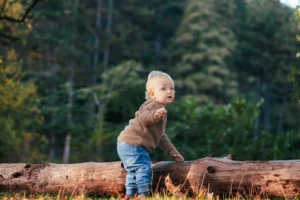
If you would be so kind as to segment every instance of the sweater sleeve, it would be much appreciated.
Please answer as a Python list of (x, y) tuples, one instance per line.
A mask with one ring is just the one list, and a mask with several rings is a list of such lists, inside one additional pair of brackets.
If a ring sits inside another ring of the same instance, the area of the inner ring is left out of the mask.
[(173, 145), (169, 139), (166, 134), (163, 134), (163, 135), (160, 140), (159, 145), (160, 148), (171, 157), (175, 154), (178, 153), (179, 153), (176, 149), (174, 145)]
[(144, 106), (146, 107), (142, 107), (138, 112), (137, 117), (140, 122), (146, 125), (149, 125), (154, 124), (161, 120), (160, 118), (155, 118), (155, 113), (156, 109), (155, 109), (150, 106)]

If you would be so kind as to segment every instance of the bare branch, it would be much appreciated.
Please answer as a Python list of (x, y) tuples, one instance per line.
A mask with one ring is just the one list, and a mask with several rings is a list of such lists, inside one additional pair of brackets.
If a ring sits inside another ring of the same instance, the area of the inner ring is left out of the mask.
[(0, 17), (1, 15), (4, 10), (7, 0), (4, 0), (0, 13)]
[[(5, 20), (13, 22), (20, 23), (24, 22), (24, 21), (29, 13), (30, 13), (31, 9), (36, 5), (39, 0), (33, 0), (33, 3), (31, 5), (26, 11), (21, 19), (16, 19), (11, 17), (5, 16), (0, 16), (0, 20)], [(5, 1), (2, 7), (2, 12), (0, 14), (2, 13), (5, 6), (6, 0)]]
[(5, 34), (5, 33), (0, 32), (0, 37), (7, 39), (11, 41), (17, 41), (19, 38)]
[[(4, 0), (4, 1), (1, 7), (0, 14), (0, 20), (5, 20), (9, 21), (13, 23), (20, 23), (24, 22), (28, 15), (32, 9), (38, 2), (40, 0), (33, 0), (31, 5), (29, 6), (21, 19), (17, 19), (10, 17), (6, 16), (2, 16), (2, 14), (4, 11), (7, 1), (8, 0)], [(8, 35), (2, 32), (0, 32), (0, 38), (3, 38), (9, 41), (15, 42), (15, 41), (19, 40), (19, 38), (14, 36)]]

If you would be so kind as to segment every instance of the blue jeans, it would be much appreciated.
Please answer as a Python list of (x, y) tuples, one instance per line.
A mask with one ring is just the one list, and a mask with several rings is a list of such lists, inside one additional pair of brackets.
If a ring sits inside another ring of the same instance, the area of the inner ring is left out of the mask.
[(135, 146), (119, 141), (118, 140), (117, 147), (118, 155), (122, 162), (123, 162), (124, 168), (127, 172), (126, 181), (126, 195), (133, 197), (137, 192), (138, 194), (145, 193), (149, 193), (151, 188), (152, 171), (151, 166), (151, 161), (147, 149), (141, 146)]

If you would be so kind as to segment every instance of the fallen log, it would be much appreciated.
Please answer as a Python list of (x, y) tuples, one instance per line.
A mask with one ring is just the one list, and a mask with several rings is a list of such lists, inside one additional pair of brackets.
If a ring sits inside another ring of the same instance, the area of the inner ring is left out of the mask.
[[(224, 158), (217, 158), (207, 157), (205, 158), (181, 163), (169, 162), (161, 162), (153, 163), (153, 179), (152, 190), (155, 192), (166, 192), (177, 195), (190, 195), (195, 196), (201, 194), (208, 193), (221, 196), (236, 195), (257, 196), (267, 196), (294, 197), (299, 195), (300, 187), (300, 160), (274, 161), (235, 161)], [(87, 163), (69, 164), (55, 164), (51, 163), (45, 164), (0, 164), (0, 192), (19, 192), (57, 194), (101, 194), (117, 196), (121, 196), (125, 191), (125, 182), (126, 172), (122, 167), (121, 162), (108, 162), (104, 163), (88, 162)]]

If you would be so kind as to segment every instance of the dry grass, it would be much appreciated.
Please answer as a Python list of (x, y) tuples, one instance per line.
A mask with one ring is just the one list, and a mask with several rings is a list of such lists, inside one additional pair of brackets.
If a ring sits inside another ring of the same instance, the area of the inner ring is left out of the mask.
[[(99, 199), (114, 200), (118, 200), (121, 198), (111, 197), (93, 197), (81, 195), (69, 195), (65, 196), (55, 195), (57, 196), (45, 194), (47, 195), (35, 194), (36, 195), (31, 194), (19, 193), (12, 194), (14, 193), (0, 193), (0, 199), (3, 200), (72, 200), (94, 200)], [(226, 197), (221, 197), (213, 195), (213, 193), (208, 193), (202, 189), (196, 197), (189, 197), (185, 195), (171, 195), (155, 193), (151, 198), (145, 198), (148, 200), (217, 200), (221, 199), (232, 200), (255, 200), (270, 199), (270, 198), (259, 196), (246, 197), (238, 194), (236, 196)], [(299, 196), (292, 198), (287, 198), (290, 200), (300, 200)], [(278, 197), (276, 198), (271, 198), (274, 199), (279, 200), (288, 199), (283, 197)], [(134, 198), (134, 200), (138, 200), (138, 198)]]

